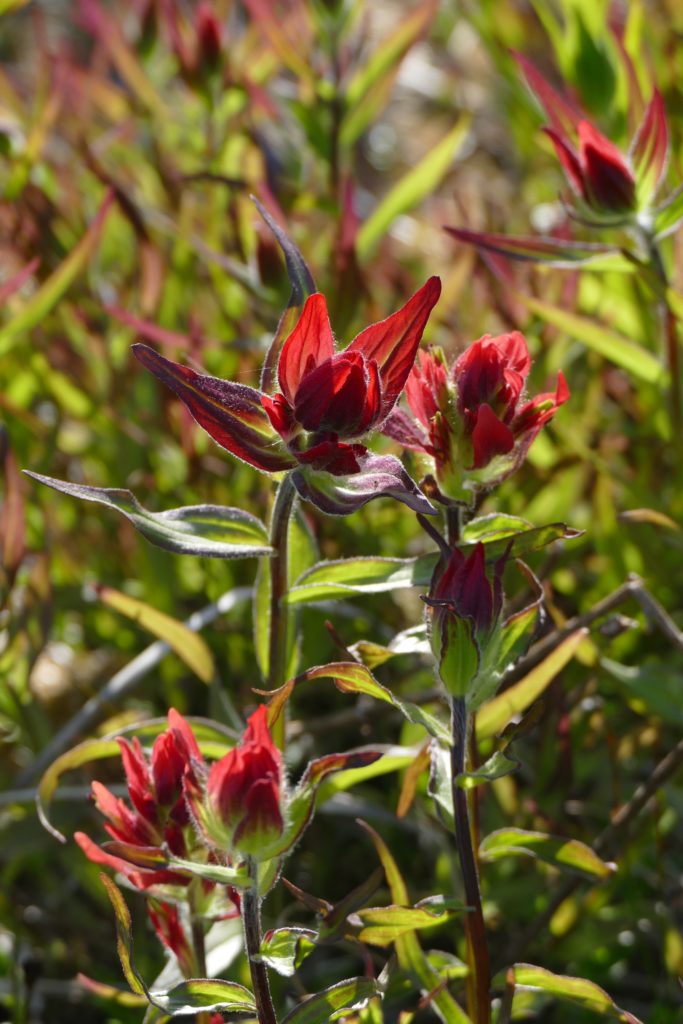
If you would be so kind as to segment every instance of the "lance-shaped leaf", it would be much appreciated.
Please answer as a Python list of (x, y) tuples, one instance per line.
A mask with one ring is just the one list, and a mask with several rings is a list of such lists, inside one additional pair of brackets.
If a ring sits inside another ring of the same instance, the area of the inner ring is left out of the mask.
[(603, 861), (590, 847), (578, 840), (557, 837), (538, 831), (529, 831), (513, 828), (504, 828), (487, 835), (480, 845), (480, 855), (483, 859), (491, 861), (510, 856), (524, 856), (541, 860), (558, 868), (570, 870), (590, 879), (605, 879), (617, 868), (614, 864)]
[(447, 726), (420, 707), (410, 702), (404, 702), (385, 687), (375, 678), (367, 666), (354, 662), (339, 662), (310, 668), (272, 694), (271, 705), (273, 717), (277, 718), (295, 686), (303, 682), (321, 679), (331, 679), (340, 691), (365, 695), (389, 704), (401, 712), (409, 722), (423, 726), (431, 735), (447, 746), (451, 740)]
[(149, 346), (139, 343), (131, 347), (138, 360), (181, 399), (197, 422), (219, 444), (235, 456), (261, 471), (276, 472), (291, 468), (296, 462), (287, 451), (280, 437), (273, 429), (261, 402), (261, 392), (249, 386), (198, 373), (190, 368), (166, 359)]
[(433, 928), (448, 922), (455, 914), (464, 912), (465, 908), (461, 904), (456, 907), (435, 905), (431, 908), (427, 901), (422, 901), (420, 905), (409, 907), (393, 905), (385, 907), (365, 908), (358, 911), (356, 915), (361, 921), (363, 926), (358, 934), (360, 940), (376, 946), (385, 947), (395, 942), (397, 938), (415, 931)]
[(300, 495), (325, 513), (332, 515), (347, 515), (359, 509), (371, 500), (380, 497), (393, 497), (417, 512), (425, 514), (436, 514), (436, 510), (406, 472), (400, 460), (393, 456), (380, 456), (369, 452), (358, 459), (361, 468), (360, 472), (345, 476), (337, 476), (325, 471), (318, 471), (306, 468), (297, 469), (292, 475), (292, 479)]
[(150, 991), (134, 964), (132, 928), (130, 913), (121, 892), (113, 881), (105, 875), (100, 875), (101, 880), (106, 889), (115, 913), (117, 936), (117, 949), (125, 976), (133, 992), (145, 995), (150, 1004), (172, 1017), (201, 1011), (252, 1014), (257, 1011), (252, 993), (243, 986), (233, 982), (204, 978), (185, 980), (167, 991)]
[[(512, 236), (496, 233), (472, 231), (467, 229), (447, 226), (444, 229), (458, 241), (517, 260), (543, 263), (560, 268), (590, 264), (596, 260), (599, 267), (606, 257), (614, 257), (628, 269), (628, 263), (622, 259), (619, 249), (605, 244), (567, 241), (545, 236)], [(613, 269), (608, 263), (603, 269)]]
[(507, 753), (507, 747), (497, 751), (477, 768), (470, 771), (460, 773), (456, 778), (456, 784), (462, 789), (470, 789), (513, 773), (520, 767), (520, 762), (515, 758), (510, 757)]
[(515, 987), (523, 990), (547, 993), (572, 1004), (626, 1024), (642, 1024), (634, 1015), (618, 1007), (607, 993), (595, 983), (586, 979), (554, 974), (546, 969), (529, 964), (519, 963), (511, 968)]
[(318, 932), (308, 929), (296, 927), (287, 927), (267, 931), (263, 937), (259, 951), (260, 959), (282, 976), (291, 977), (301, 965), (307, 956), (314, 950)]
[(658, 240), (667, 236), (676, 230), (683, 219), (683, 186), (681, 186), (657, 209), (655, 219), (654, 232)]
[(428, 585), (439, 556), (432, 554), (418, 558), (403, 559), (395, 558), (363, 557), (321, 562), (300, 576), (285, 598), (286, 604), (298, 604), (342, 598), (354, 594), (367, 594), (389, 592), (400, 588)]
[(98, 596), (106, 605), (133, 620), (156, 637), (166, 642), (184, 663), (204, 682), (210, 684), (216, 672), (212, 654), (208, 646), (201, 636), (177, 620), (142, 601), (120, 592), (110, 587), (102, 586), (97, 588)]
[(315, 293), (316, 289), (312, 275), (299, 249), (278, 224), (264, 206), (252, 195), (252, 199), (261, 216), (273, 233), (283, 253), (288, 277), (292, 288), (288, 304), (280, 319), (277, 330), (264, 361), (261, 377), (261, 388), (268, 394), (275, 388), (277, 367), (282, 346), (297, 322), (306, 298)]
[(103, 505), (122, 513), (148, 541), (162, 548), (177, 553), (220, 558), (260, 557), (270, 555), (272, 551), (268, 544), (268, 533), (263, 523), (254, 516), (240, 509), (214, 505), (187, 506), (156, 513), (149, 511), (139, 504), (135, 496), (128, 489), (91, 487), (59, 480), (30, 471), (25, 471), (28, 476), (64, 494)]
[[(397, 937), (394, 943), (399, 966), (415, 979), (423, 992), (429, 994), (436, 1012), (445, 1024), (471, 1024), (470, 1019), (444, 985), (442, 976), (430, 963), (421, 946), (416, 933), (412, 931)], [(407, 887), (394, 858), (387, 845), (379, 834), (365, 822), (360, 823), (372, 840), (384, 870), (394, 904), (405, 906), (410, 902)]]
[(282, 1024), (327, 1024), (346, 1016), (353, 1010), (362, 1008), (380, 990), (378, 981), (368, 978), (352, 978), (338, 983), (306, 999), (283, 1018)]
[(502, 731), (515, 715), (524, 711), (540, 696), (557, 675), (573, 657), (578, 647), (588, 634), (588, 629), (582, 628), (577, 630), (568, 637), (546, 658), (517, 683), (485, 704), (478, 712), (476, 718), (476, 731), (478, 740), (489, 738)]

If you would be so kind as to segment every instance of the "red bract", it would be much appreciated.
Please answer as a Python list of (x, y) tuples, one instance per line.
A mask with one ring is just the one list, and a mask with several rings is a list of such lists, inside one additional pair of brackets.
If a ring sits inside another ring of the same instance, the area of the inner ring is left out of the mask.
[(462, 499), (464, 490), (495, 484), (517, 468), (540, 429), (570, 396), (563, 374), (559, 374), (555, 392), (542, 394), (529, 401), (524, 401), (524, 391), (531, 364), (526, 341), (521, 333), (513, 332), (497, 337), (485, 336), (469, 346), (449, 371), (440, 351), (422, 353), (406, 387), (406, 396), (414, 421), (400, 411), (394, 413), (384, 427), (385, 432), (408, 448), (424, 452), (433, 458), (438, 483), (447, 497)]
[(150, 760), (147, 759), (137, 738), (130, 742), (122, 737), (118, 740), (127, 781), (130, 805), (115, 796), (100, 782), (92, 783), (92, 793), (97, 807), (107, 820), (105, 828), (114, 842), (100, 847), (83, 833), (76, 833), (75, 839), (89, 858), (96, 863), (111, 867), (125, 875), (132, 884), (141, 889), (159, 885), (188, 885), (189, 877), (175, 871), (157, 868), (159, 850), (166, 846), (173, 855), (186, 857), (188, 837), (192, 842), (192, 831), (182, 790), (184, 778), (193, 778), (202, 771), (203, 760), (190, 726), (174, 708), (168, 714), (169, 729), (155, 740)]
[(650, 204), (666, 170), (668, 153), (668, 132), (663, 102), (660, 92), (655, 90), (640, 127), (631, 143), (628, 154), (623, 153), (550, 85), (536, 68), (523, 56), (515, 54), (531, 89), (543, 107), (551, 124), (544, 129), (552, 141), (572, 190), (591, 213), (613, 222), (622, 220)]
[(293, 471), (292, 479), (300, 494), (326, 512), (340, 514), (353, 511), (372, 498), (390, 494), (421, 513), (434, 511), (395, 458), (374, 456), (359, 439), (382, 424), (392, 410), (408, 378), (428, 317), (440, 294), (439, 278), (431, 278), (396, 314), (362, 331), (345, 350), (336, 353), (324, 296), (315, 293), (308, 298), (297, 323), (281, 349), (278, 367), (279, 392), (271, 396), (248, 386), (205, 376), (162, 357), (147, 345), (134, 345), (135, 356), (179, 396), (199, 424), (222, 446), (257, 469), (268, 472)]
[(267, 726), (267, 709), (262, 705), (250, 718), (241, 743), (210, 768), (206, 786), (207, 828), (213, 841), (227, 849), (258, 857), (268, 845), (281, 836), (284, 826), (281, 804), (281, 792), (283, 777), (281, 753), (273, 742)]

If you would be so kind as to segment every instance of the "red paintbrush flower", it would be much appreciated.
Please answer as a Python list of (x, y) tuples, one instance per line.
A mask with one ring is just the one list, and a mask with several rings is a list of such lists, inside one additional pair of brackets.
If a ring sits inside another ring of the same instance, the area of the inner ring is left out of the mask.
[(436, 478), (444, 494), (450, 498), (462, 499), (465, 491), (495, 485), (518, 467), (541, 428), (570, 396), (563, 374), (559, 374), (555, 392), (542, 394), (529, 401), (524, 399), (524, 391), (531, 364), (526, 341), (519, 331), (497, 337), (485, 336), (472, 344), (448, 370), (441, 350), (422, 352), (406, 386), (407, 402), (414, 419), (397, 409), (384, 426), (384, 432), (410, 449), (424, 452), (433, 459)]
[(440, 281), (433, 276), (397, 313), (363, 330), (345, 350), (336, 353), (324, 297), (318, 293), (308, 297), (298, 321), (281, 350), (278, 367), (279, 392), (272, 396), (246, 385), (206, 376), (166, 359), (144, 344), (132, 346), (137, 358), (180, 397), (198, 423), (225, 449), (265, 473), (292, 470), (292, 479), (300, 495), (330, 514), (348, 514), (378, 495), (392, 495), (420, 512), (432, 512), (431, 506), (394, 457), (373, 455), (359, 439), (381, 425), (391, 412), (408, 378), (426, 323), (440, 293)]
[(267, 723), (267, 708), (262, 704), (250, 718), (241, 743), (211, 767), (207, 778), (204, 823), (211, 841), (222, 848), (257, 857), (283, 834), (284, 824), (281, 807), (282, 799), (283, 771), (281, 753), (272, 741)]
[(623, 153), (550, 85), (533, 64), (520, 54), (514, 54), (532, 91), (544, 109), (550, 123), (544, 130), (552, 140), (569, 184), (585, 211), (603, 220), (614, 223), (622, 221), (650, 206), (666, 170), (668, 155), (668, 131), (663, 101), (660, 93), (655, 89), (642, 122), (631, 143), (628, 153)]
[(96, 806), (106, 819), (105, 828), (114, 842), (99, 846), (83, 833), (77, 832), (74, 837), (91, 861), (113, 868), (121, 873), (136, 887), (144, 890), (157, 885), (186, 886), (190, 880), (188, 875), (158, 866), (160, 849), (167, 849), (175, 856), (186, 857), (194, 838), (183, 793), (183, 779), (194, 777), (203, 771), (203, 760), (190, 726), (174, 708), (168, 714), (169, 729), (157, 738), (148, 761), (137, 737), (130, 742), (122, 737), (118, 740), (127, 781), (130, 805), (114, 795), (100, 782), (92, 782), (92, 793)]

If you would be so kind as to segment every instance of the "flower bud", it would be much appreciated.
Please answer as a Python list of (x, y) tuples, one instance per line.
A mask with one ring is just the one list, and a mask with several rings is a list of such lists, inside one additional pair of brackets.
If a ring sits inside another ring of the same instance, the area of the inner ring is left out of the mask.
[(258, 859), (283, 832), (284, 824), (281, 808), (282, 794), (282, 761), (280, 752), (272, 741), (268, 728), (266, 706), (261, 706), (250, 718), (241, 743), (211, 767), (207, 780), (205, 813), (203, 820), (209, 839), (218, 846), (252, 856)]

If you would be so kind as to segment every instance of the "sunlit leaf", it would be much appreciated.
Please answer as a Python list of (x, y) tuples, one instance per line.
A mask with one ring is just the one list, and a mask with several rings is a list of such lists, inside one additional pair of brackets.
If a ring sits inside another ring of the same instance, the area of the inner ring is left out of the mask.
[(624, 269), (633, 270), (633, 266), (612, 246), (596, 243), (589, 243), (560, 240), (553, 237), (525, 237), (473, 231), (462, 228), (446, 227), (445, 230), (459, 241), (517, 260), (545, 263), (557, 267), (570, 267), (586, 265), (591, 269), (615, 269), (614, 264), (616, 260), (624, 264)]
[(554, 974), (542, 968), (527, 964), (515, 964), (512, 969), (516, 987), (533, 991), (543, 992), (597, 1013), (629, 1024), (642, 1024), (635, 1016), (619, 1008), (604, 990), (593, 982), (585, 979)]
[(394, 185), (359, 229), (356, 246), (359, 259), (362, 263), (369, 259), (377, 246), (396, 218), (414, 208), (435, 190), (450, 169), (468, 135), (471, 122), (469, 116), (463, 114), (452, 130), (421, 160)]
[(570, 870), (592, 879), (605, 879), (615, 870), (615, 866), (602, 860), (592, 849), (581, 841), (552, 836), (545, 833), (505, 827), (486, 836), (480, 845), (480, 854), (483, 859), (491, 861), (508, 856), (525, 856), (539, 859), (556, 867)]
[(178, 553), (209, 557), (226, 558), (259, 557), (271, 554), (266, 527), (256, 517), (240, 509), (213, 505), (190, 506), (154, 513), (143, 508), (132, 493), (125, 489), (98, 488), (61, 481), (29, 471), (24, 471), (33, 479), (67, 495), (100, 504), (118, 511), (124, 515), (147, 540), (160, 547)]
[(416, 559), (361, 557), (320, 563), (298, 578), (295, 585), (289, 592), (286, 599), (288, 604), (296, 604), (340, 598), (353, 594), (363, 594), (388, 592), (401, 587), (428, 585), (438, 557), (435, 553)]
[(282, 1019), (282, 1024), (326, 1024), (347, 1015), (351, 1010), (359, 1008), (367, 1003), (378, 991), (378, 982), (369, 978), (353, 978), (338, 983), (306, 999)]
[(544, 691), (557, 675), (573, 657), (576, 651), (588, 634), (588, 629), (582, 628), (577, 630), (564, 640), (558, 647), (520, 681), (491, 700), (478, 711), (476, 718), (476, 728), (477, 738), (481, 740), (491, 737), (502, 731), (514, 716), (526, 710)]
[[(363, 925), (358, 935), (359, 940), (383, 947), (393, 944), (398, 938), (414, 931), (432, 928), (444, 924), (454, 916), (456, 909), (452, 907), (431, 910), (426, 906), (409, 907), (393, 905), (385, 907), (365, 908), (356, 912)], [(465, 909), (460, 907), (460, 913)]]
[(285, 927), (266, 932), (262, 940), (260, 948), (260, 957), (266, 964), (278, 973), (286, 977), (292, 976), (315, 947), (317, 933), (309, 929), (294, 927)]
[(202, 637), (181, 622), (138, 599), (106, 586), (97, 587), (99, 598), (109, 607), (133, 620), (157, 638), (166, 642), (184, 663), (205, 683), (209, 684), (215, 676), (215, 667), (211, 651)]
[(568, 335), (577, 339), (588, 347), (647, 383), (656, 383), (662, 379), (664, 372), (662, 365), (655, 355), (635, 342), (592, 319), (528, 296), (519, 296), (525, 305), (545, 322), (557, 327)]

